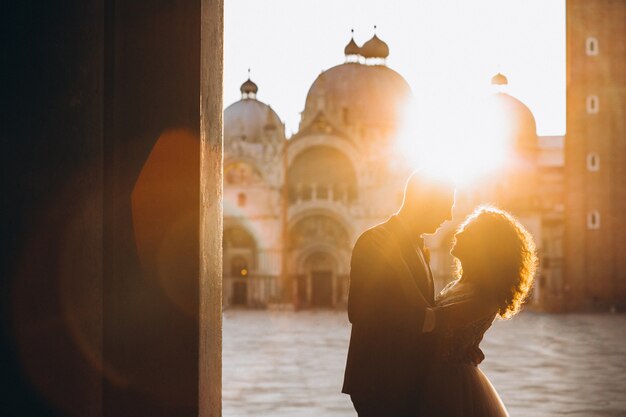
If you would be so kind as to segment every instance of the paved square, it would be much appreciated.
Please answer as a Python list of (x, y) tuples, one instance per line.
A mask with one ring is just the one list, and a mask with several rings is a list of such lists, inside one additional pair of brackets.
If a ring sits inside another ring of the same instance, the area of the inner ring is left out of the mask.
[[(626, 416), (626, 315), (554, 315), (524, 313), (509, 321), (497, 321), (487, 333), (482, 345), (486, 358), (481, 366), (500, 394), (512, 417), (548, 417), (552, 416), (591, 417)], [(324, 311), (286, 312), (230, 310), (224, 313), (223, 389), (224, 417), (339, 417), (356, 416), (348, 396), (340, 393), (350, 328), (345, 311)]]

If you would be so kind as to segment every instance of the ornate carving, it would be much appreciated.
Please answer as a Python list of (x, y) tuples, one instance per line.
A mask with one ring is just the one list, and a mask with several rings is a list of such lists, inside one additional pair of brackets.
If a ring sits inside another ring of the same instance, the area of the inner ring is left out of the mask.
[(329, 217), (321, 215), (313, 215), (302, 220), (296, 224), (291, 233), (291, 243), (295, 246), (304, 246), (310, 243), (330, 243), (339, 247), (343, 247), (348, 245), (348, 236), (343, 226), (333, 219)]
[(234, 162), (225, 167), (225, 175), (224, 173), (225, 182), (229, 185), (252, 185), (260, 183), (262, 180), (262, 175), (256, 168), (249, 164), (242, 162)]

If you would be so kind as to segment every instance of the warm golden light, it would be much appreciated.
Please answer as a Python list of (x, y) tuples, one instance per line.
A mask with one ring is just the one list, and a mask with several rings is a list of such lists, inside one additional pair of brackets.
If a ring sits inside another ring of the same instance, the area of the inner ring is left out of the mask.
[(512, 128), (512, 122), (492, 94), (486, 94), (473, 96), (445, 97), (436, 102), (415, 100), (411, 105), (407, 106), (402, 129), (397, 141), (397, 149), (400, 155), (406, 159), (406, 163), (414, 169), (422, 169), (433, 175), (451, 179), (460, 184), (470, 184), (495, 173), (498, 169), (506, 165), (508, 160), (510, 147), (509, 133)]

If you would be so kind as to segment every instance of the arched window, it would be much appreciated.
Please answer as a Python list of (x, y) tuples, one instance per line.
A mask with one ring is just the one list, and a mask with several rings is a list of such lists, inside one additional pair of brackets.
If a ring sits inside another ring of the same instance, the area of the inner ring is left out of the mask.
[(316, 195), (316, 199), (323, 200), (329, 199), (328, 198), (328, 188), (326, 185), (320, 184), (318, 186), (317, 184)]
[(301, 190), (301, 200), (304, 201), (308, 201), (312, 199), (312, 187), (308, 184), (303, 184)]
[[(351, 161), (344, 153), (332, 147), (317, 145), (305, 150), (296, 156), (290, 166), (287, 174), (288, 182), (288, 190), (297, 194), (302, 201), (312, 200), (312, 198), (326, 200), (330, 198), (330, 189), (334, 200), (349, 204), (357, 198), (357, 186), (356, 173)], [(289, 201), (299, 200), (290, 196)], [(299, 193), (297, 187), (301, 187)]]
[(587, 218), (587, 223), (588, 229), (595, 230), (599, 229), (600, 227), (600, 214), (597, 210), (593, 210), (588, 213)]
[(586, 102), (586, 107), (587, 113), (591, 114), (595, 114), (599, 112), (599, 99), (596, 95), (591, 95), (587, 97)]
[(337, 183), (333, 185), (333, 200), (336, 201), (341, 201), (344, 199), (345, 195), (345, 187), (341, 184)]
[(600, 166), (600, 159), (598, 154), (594, 152), (587, 154), (587, 168), (589, 171), (596, 172), (599, 170)]
[(586, 40), (586, 54), (589, 56), (593, 56), (598, 55), (599, 52), (598, 41), (595, 37), (588, 37)]

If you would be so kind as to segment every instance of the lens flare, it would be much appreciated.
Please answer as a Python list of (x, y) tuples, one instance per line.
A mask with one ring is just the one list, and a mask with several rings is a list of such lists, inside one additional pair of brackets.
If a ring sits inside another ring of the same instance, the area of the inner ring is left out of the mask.
[(455, 181), (458, 185), (468, 185), (494, 174), (508, 162), (510, 144), (507, 138), (507, 133), (510, 129), (511, 121), (492, 95), (485, 94), (481, 96), (447, 97), (427, 102), (416, 100), (406, 107), (402, 129), (397, 141), (397, 150), (411, 167), (423, 170), (432, 175)]

